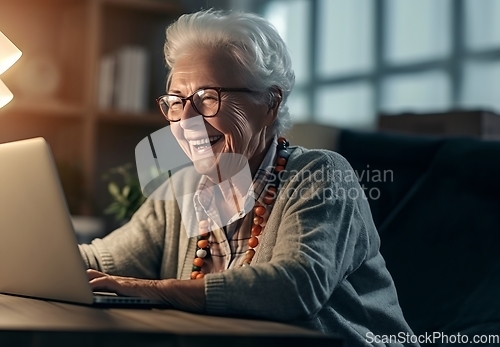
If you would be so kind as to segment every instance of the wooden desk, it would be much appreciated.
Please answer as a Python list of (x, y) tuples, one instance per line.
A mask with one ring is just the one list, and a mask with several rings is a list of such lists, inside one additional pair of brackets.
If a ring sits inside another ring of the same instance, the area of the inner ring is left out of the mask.
[(48, 347), (69, 346), (73, 347), (88, 346), (183, 346), (209, 347), (214, 346), (250, 346), (254, 347), (299, 345), (304, 346), (341, 346), (340, 342), (332, 337), (308, 330), (280, 323), (192, 314), (175, 310), (101, 309), (69, 304), (4, 295), (0, 294), (0, 347), (16, 346)]

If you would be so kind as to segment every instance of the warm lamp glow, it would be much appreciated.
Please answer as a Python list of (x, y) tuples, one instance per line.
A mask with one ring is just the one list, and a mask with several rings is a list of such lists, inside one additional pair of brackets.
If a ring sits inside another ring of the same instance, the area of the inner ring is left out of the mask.
[[(22, 53), (0, 30), (0, 75), (9, 68), (21, 57)], [(0, 108), (4, 106), (13, 99), (13, 95), (10, 91), (0, 79)]]
[(21, 57), (22, 53), (0, 30), (0, 74), (1, 74), (14, 64), (17, 60)]
[(13, 95), (10, 91), (0, 79), (0, 108), (1, 108), (11, 101), (13, 97)]

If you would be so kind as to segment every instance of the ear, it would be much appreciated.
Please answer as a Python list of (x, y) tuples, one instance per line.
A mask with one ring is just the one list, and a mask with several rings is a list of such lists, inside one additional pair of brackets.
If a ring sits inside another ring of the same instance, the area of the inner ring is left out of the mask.
[(278, 115), (278, 111), (282, 101), (282, 90), (276, 87), (273, 87), (271, 91), (269, 93), (269, 101), (267, 115), (269, 121), (270, 121), (268, 125), (269, 125), (273, 124), (276, 119)]

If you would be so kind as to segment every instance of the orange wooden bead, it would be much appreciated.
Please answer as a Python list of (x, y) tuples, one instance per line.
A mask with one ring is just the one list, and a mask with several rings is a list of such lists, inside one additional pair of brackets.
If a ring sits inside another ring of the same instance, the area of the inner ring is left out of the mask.
[(259, 225), (265, 220), (261, 217), (259, 216), (255, 216), (257, 217), (254, 217), (253, 222), (254, 224)]
[(274, 196), (270, 195), (266, 195), (263, 200), (264, 203), (268, 205), (270, 205), (274, 202), (275, 198)]
[(257, 246), (259, 243), (258, 239), (254, 236), (252, 236), (248, 241), (248, 246), (252, 248), (258, 247)]
[(261, 217), (265, 215), (266, 211), (267, 210), (263, 207), (259, 206), (260, 207), (255, 208), (254, 213), (255, 211), (255, 215), (260, 216), (261, 216)]
[(277, 160), (277, 164), (281, 166), (285, 166), (287, 161), (285, 158), (278, 158)]
[(201, 248), (205, 248), (207, 247), (209, 243), (208, 240), (199, 240), (197, 244), (198, 247)]
[(248, 259), (252, 259), (255, 254), (255, 250), (253, 249), (248, 249), (245, 253), (246, 258)]
[(251, 235), (254, 236), (259, 236), (261, 234), (262, 228), (260, 225), (253, 225), (251, 231)]
[(272, 186), (268, 186), (267, 188), (267, 192), (271, 195), (276, 195), (277, 191), (276, 187)]
[[(255, 255), (255, 249), (259, 244), (258, 236), (261, 235), (266, 224), (272, 205), (275, 201), (278, 195), (277, 187), (268, 183), (265, 188), (265, 194), (262, 203), (255, 202), (254, 211), (253, 224), (251, 230), (251, 237), (248, 241), (248, 249), (245, 253), (244, 260), (239, 264), (242, 266), (250, 265), (252, 260)], [(208, 243), (210, 220), (203, 220), (199, 222), (199, 233), (197, 245), (198, 247), (197, 254), (193, 262), (193, 270), (190, 276), (193, 279), (203, 278), (204, 274), (200, 270), (204, 263), (204, 258), (207, 253), (206, 249), (209, 247), (209, 241)], [(277, 177), (278, 181), (273, 184), (279, 185), (282, 178), (280, 172), (284, 171), (289, 153), (287, 151), (288, 143), (285, 138), (281, 137), (278, 140), (278, 156), (274, 170), (278, 173)]]
[(193, 265), (197, 266), (201, 268), (203, 266), (204, 262), (202, 258), (195, 258), (193, 261)]

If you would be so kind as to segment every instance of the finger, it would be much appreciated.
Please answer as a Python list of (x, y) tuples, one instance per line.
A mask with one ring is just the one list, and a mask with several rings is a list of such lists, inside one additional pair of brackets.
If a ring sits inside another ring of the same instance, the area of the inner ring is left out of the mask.
[(89, 269), (85, 272), (87, 272), (88, 279), (91, 280), (95, 278), (105, 277), (108, 276), (108, 275), (99, 271), (93, 270), (94, 269)]
[(98, 277), (93, 279), (89, 281), (89, 283), (93, 291), (104, 291), (113, 292), (118, 294), (122, 294), (119, 292), (121, 292), (119, 284), (109, 276), (104, 276), (106, 277)]
[(141, 290), (140, 286), (135, 285), (132, 283), (130, 283), (123, 278), (108, 275), (104, 277), (99, 277), (91, 280), (89, 283), (93, 291), (101, 291), (112, 292), (124, 296), (141, 296)]

